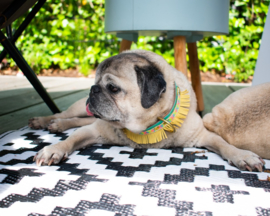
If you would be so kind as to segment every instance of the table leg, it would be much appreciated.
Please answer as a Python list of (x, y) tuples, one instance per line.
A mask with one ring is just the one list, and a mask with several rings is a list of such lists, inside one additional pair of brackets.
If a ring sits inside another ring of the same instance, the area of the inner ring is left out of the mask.
[(120, 48), (119, 53), (120, 53), (126, 50), (130, 50), (132, 42), (133, 41), (127, 41), (129, 40), (122, 39), (121, 43), (120, 44)]
[(180, 71), (187, 76), (187, 69), (186, 52), (186, 40), (185, 36), (177, 36), (175, 37), (174, 38), (174, 50), (175, 64), (175, 68)]
[(190, 69), (192, 86), (196, 95), (197, 99), (197, 110), (199, 113), (203, 111), (204, 109), (204, 104), (202, 90), (201, 82), (201, 78), (199, 66), (198, 54), (197, 50), (197, 46), (196, 42), (192, 42), (194, 43), (189, 43), (187, 44), (188, 48), (189, 61), (189, 65)]

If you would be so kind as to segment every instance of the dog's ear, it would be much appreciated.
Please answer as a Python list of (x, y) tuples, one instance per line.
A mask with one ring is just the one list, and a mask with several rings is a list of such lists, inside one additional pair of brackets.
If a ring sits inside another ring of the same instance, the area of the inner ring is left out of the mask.
[(166, 82), (163, 77), (163, 75), (156, 67), (152, 65), (140, 67), (135, 65), (134, 68), (136, 72), (137, 76), (137, 81), (139, 86), (141, 90), (141, 103), (143, 108), (149, 108), (157, 102), (160, 97), (160, 95), (166, 91)]

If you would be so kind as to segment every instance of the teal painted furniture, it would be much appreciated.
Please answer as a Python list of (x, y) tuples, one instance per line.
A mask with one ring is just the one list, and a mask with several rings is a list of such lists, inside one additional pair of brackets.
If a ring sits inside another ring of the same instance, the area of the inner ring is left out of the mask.
[(139, 35), (146, 36), (167, 36), (169, 39), (180, 35), (185, 36), (187, 42), (194, 42), (199, 40), (206, 36), (211, 36), (219, 34), (228, 34), (228, 22), (229, 0), (105, 0), (105, 32), (115, 34), (121, 38), (132, 41), (136, 41)]
[(200, 40), (205, 37), (216, 35), (228, 34), (229, 6), (229, 0), (105, 0), (105, 33), (115, 34), (123, 39), (121, 44), (120, 51), (130, 48), (132, 41), (136, 42), (139, 36), (162, 36), (168, 39), (174, 39), (175, 59), (175, 68), (187, 75), (186, 54), (186, 43), (188, 43), (188, 48), (190, 60), (190, 67), (192, 84), (198, 99), (198, 111), (203, 111), (203, 104), (201, 84), (198, 57), (197, 52), (196, 41)]

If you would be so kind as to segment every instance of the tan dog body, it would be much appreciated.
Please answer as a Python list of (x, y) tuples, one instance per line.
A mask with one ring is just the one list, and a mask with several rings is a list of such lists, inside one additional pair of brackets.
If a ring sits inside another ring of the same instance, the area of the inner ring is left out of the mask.
[[(33, 128), (47, 128), (54, 132), (77, 126), (83, 126), (75, 131), (72, 135), (65, 140), (55, 145), (48, 146), (43, 149), (36, 155), (35, 159), (38, 165), (45, 164), (57, 163), (64, 157), (66, 157), (75, 150), (96, 143), (116, 144), (127, 145), (136, 148), (144, 148), (185, 147), (205, 147), (219, 154), (240, 169), (257, 170), (261, 171), (264, 162), (259, 156), (250, 151), (239, 149), (231, 145), (218, 135), (207, 130), (204, 126), (202, 120), (196, 111), (196, 98), (191, 86), (185, 76), (167, 63), (162, 57), (151, 52), (143, 51), (129, 51), (110, 58), (101, 63), (97, 69), (96, 75), (95, 86), (92, 86), (89, 98), (82, 99), (71, 106), (67, 111), (48, 117), (38, 117), (30, 120), (29, 126)], [(155, 144), (138, 144), (127, 138), (122, 129), (126, 128), (134, 133), (138, 133), (146, 129), (157, 122), (157, 117), (165, 117), (172, 109), (175, 98), (175, 82), (181, 91), (188, 90), (190, 97), (190, 108), (182, 127), (178, 128), (175, 133), (166, 132), (168, 138), (161, 141)], [(92, 117), (84, 118), (87, 114), (85, 107), (86, 102), (91, 110), (99, 120)], [(208, 125), (209, 130), (212, 128)]]
[(222, 137), (229, 143), (239, 148), (249, 150), (257, 154), (266, 159), (270, 159), (270, 83), (266, 83), (260, 85), (239, 90), (228, 96), (224, 101), (213, 108), (212, 112), (204, 116), (203, 120), (205, 127), (209, 130), (214, 132)]

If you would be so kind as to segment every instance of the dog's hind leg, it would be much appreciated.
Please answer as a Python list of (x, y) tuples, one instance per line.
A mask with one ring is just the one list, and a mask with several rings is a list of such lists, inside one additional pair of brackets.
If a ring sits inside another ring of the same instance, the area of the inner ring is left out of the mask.
[(212, 113), (210, 113), (206, 114), (203, 118), (203, 123), (204, 125), (209, 131), (214, 132), (215, 123), (213, 118)]
[(248, 150), (246, 150), (240, 149), (226, 142), (223, 138), (216, 134), (208, 131), (206, 129), (201, 132), (201, 135), (197, 144), (195, 145), (198, 147), (205, 147), (211, 151), (212, 151), (222, 156), (222, 158), (226, 159), (229, 163), (234, 165), (240, 169), (241, 170), (247, 170), (251, 171), (253, 170), (260, 171), (261, 173), (264, 163), (265, 163), (261, 157), (254, 153)]
[(34, 129), (42, 129), (46, 128), (50, 125), (52, 120), (59, 119), (66, 119), (76, 117), (87, 117), (86, 107), (86, 103), (87, 97), (86, 97), (82, 99), (81, 99), (73, 104), (66, 110), (61, 112), (62, 113), (57, 113), (53, 115), (42, 117), (35, 117), (30, 119), (28, 123), (28, 126)]

